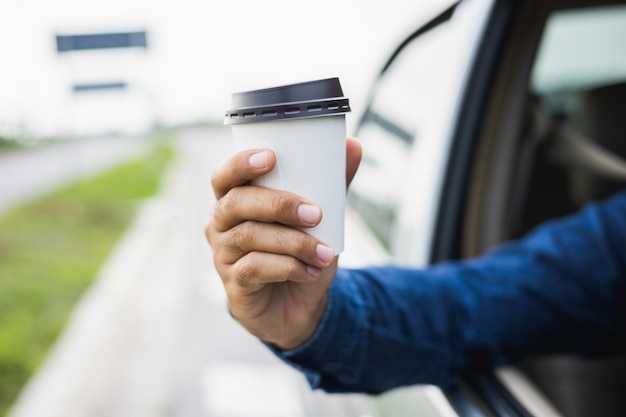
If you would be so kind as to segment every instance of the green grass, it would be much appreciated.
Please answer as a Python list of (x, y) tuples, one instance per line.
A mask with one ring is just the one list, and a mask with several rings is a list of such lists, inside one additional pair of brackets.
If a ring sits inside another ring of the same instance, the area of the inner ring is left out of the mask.
[(42, 361), (67, 320), (72, 308), (83, 292), (92, 282), (104, 260), (133, 218), (140, 203), (158, 190), (161, 176), (172, 155), (171, 148), (160, 142), (151, 153), (99, 176), (78, 182), (12, 212), (0, 218), (0, 414), (5, 416), (20, 390)]
[(51, 137), (38, 137), (24, 136), (10, 137), (4, 136), (0, 133), (0, 154), (9, 152), (22, 150), (26, 148), (29, 148), (37, 146), (46, 146), (56, 142), (55, 138)]
[(0, 135), (0, 153), (11, 150), (18, 149), (22, 148), (22, 147), (18, 141), (5, 137)]

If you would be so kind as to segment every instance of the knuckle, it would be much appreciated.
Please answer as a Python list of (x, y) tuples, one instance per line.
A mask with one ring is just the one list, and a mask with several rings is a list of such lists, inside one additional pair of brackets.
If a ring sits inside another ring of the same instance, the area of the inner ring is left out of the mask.
[(292, 204), (291, 199), (289, 195), (284, 193), (275, 193), (271, 200), (271, 208), (273, 213), (280, 217), (284, 217), (284, 216), (289, 214)]
[(237, 227), (230, 230), (229, 232), (222, 235), (220, 240), (220, 244), (222, 248), (230, 253), (237, 255), (243, 255), (245, 252), (243, 246), (244, 238), (242, 237), (242, 233), (239, 227)]
[(234, 194), (236, 194), (234, 190), (230, 190), (230, 191), (218, 200), (217, 199), (215, 210), (220, 215), (222, 216), (227, 213), (231, 212), (236, 203), (234, 202), (235, 198)]
[(311, 245), (311, 238), (309, 234), (293, 229), (288, 229), (284, 228), (276, 232), (275, 239), (278, 246), (293, 254), (303, 253), (309, 249)]
[(286, 261), (285, 267), (287, 276), (293, 277), (299, 275), (302, 271), (302, 266), (300, 262), (299, 262), (295, 259), (291, 258), (287, 263)]
[(219, 221), (223, 216), (222, 214), (223, 212), (224, 198), (221, 198), (215, 202), (215, 204), (213, 208), (213, 212), (211, 218), (215, 222)]
[(251, 285), (253, 280), (259, 273), (259, 263), (256, 256), (251, 253), (246, 256), (240, 260), (237, 270), (235, 274), (234, 278), (238, 286), (243, 287), (247, 287)]
[(217, 224), (227, 221), (228, 216), (233, 214), (234, 210), (237, 206), (237, 192), (233, 189), (228, 192), (221, 198), (216, 201), (215, 204), (212, 217)]
[(310, 237), (308, 234), (304, 233), (297, 233), (294, 242), (296, 249), (299, 253), (306, 250), (310, 247)]
[(257, 240), (257, 236), (259, 235), (261, 227), (262, 227), (260, 223), (253, 221), (248, 220), (241, 224), (238, 235), (239, 242), (241, 246), (251, 245), (252, 246), (256, 246)]

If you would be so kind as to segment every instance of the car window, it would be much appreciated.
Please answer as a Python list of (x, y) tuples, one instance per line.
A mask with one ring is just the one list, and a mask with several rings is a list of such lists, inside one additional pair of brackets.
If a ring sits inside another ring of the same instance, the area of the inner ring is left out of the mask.
[[(543, 106), (556, 121), (567, 124), (568, 128), (575, 130), (582, 138), (622, 157), (626, 155), (622, 132), (624, 128), (622, 115), (626, 91), (626, 5), (610, 5), (558, 11), (551, 14), (548, 19), (532, 75), (531, 91), (540, 99)], [(623, 187), (623, 182), (619, 181), (610, 184), (606, 178), (599, 177), (589, 170), (572, 167), (567, 172), (566, 188), (573, 206), (578, 207), (588, 200), (605, 198)]]
[[(591, 144), (622, 158), (626, 157), (624, 105), (626, 101), (626, 5), (597, 5), (597, 6), (555, 11), (547, 19), (532, 72), (530, 89), (555, 128), (566, 127), (557, 135), (544, 137), (545, 142), (529, 173), (528, 193), (525, 198), (520, 235), (541, 223), (577, 210), (590, 200), (600, 200), (624, 189), (626, 182), (608, 177), (595, 164), (587, 165), (581, 163), (589, 154), (581, 151), (575, 159), (568, 144)], [(586, 362), (568, 356), (525, 361), (522, 369), (550, 401), (567, 416), (584, 416), (588, 415), (619, 416), (624, 415), (623, 374), (626, 358), (619, 356), (610, 359)], [(556, 136), (560, 136), (561, 145), (558, 154), (550, 152), (550, 143), (558, 143)]]
[(440, 97), (447, 94), (445, 88), (440, 88), (449, 68), (446, 64), (447, 58), (441, 51), (447, 51), (451, 40), (448, 20), (414, 40), (406, 46), (384, 73), (377, 83), (368, 107), (362, 118), (356, 133), (364, 148), (363, 159), (359, 173), (351, 187), (350, 200), (360, 213), (384, 246), (389, 247), (392, 232), (405, 179), (413, 143), (420, 141), (422, 132), (437, 118), (437, 114), (445, 101)]
[(621, 5), (560, 11), (554, 13), (549, 17), (538, 55), (532, 79), (533, 90), (542, 95), (561, 90), (580, 90), (615, 82), (626, 80), (626, 6)]
[(541, 98), (543, 103), (552, 114), (564, 120), (571, 119), (572, 115), (578, 112), (581, 98), (584, 93), (598, 87), (626, 82), (626, 6), (620, 5), (558, 11), (553, 13), (548, 19), (532, 75), (531, 90), (534, 94)]

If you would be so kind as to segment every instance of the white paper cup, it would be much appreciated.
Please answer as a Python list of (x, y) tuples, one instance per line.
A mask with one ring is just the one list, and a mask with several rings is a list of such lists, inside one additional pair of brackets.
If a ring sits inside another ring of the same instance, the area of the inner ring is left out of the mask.
[(233, 109), (226, 112), (225, 123), (231, 125), (235, 142), (239, 149), (271, 149), (276, 153), (277, 165), (271, 172), (258, 179), (255, 184), (270, 188), (288, 191), (306, 198), (320, 206), (323, 214), (321, 223), (315, 228), (301, 228), (331, 246), (337, 255), (344, 250), (344, 228), (346, 185), (345, 181), (346, 167), (345, 141), (346, 135), (345, 113), (350, 111), (348, 99), (344, 98), (338, 79), (333, 78), (266, 89), (233, 94), (232, 99)]

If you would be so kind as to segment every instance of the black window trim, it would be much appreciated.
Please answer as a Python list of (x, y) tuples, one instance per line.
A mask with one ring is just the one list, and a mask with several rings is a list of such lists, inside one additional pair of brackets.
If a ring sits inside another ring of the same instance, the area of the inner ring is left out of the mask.
[[(462, 218), (465, 208), (469, 171), (483, 120), (494, 72), (512, 19), (517, 9), (516, 2), (509, 0), (495, 1), (479, 46), (476, 60), (470, 74), (460, 107), (459, 118), (454, 131), (450, 154), (439, 203), (439, 214), (435, 227), (433, 244), (430, 259), (431, 263), (452, 259), (458, 259), (461, 255), (460, 240), (460, 231)], [(534, 416), (526, 408), (498, 379), (492, 370), (480, 370), (471, 372), (463, 378), (464, 386), (481, 399), (489, 410), (498, 417), (530, 417)], [(444, 395), (450, 398), (452, 404), (452, 391), (444, 391)]]
[(390, 55), (388, 59), (386, 60), (379, 73), (373, 87), (369, 92), (368, 96), (365, 102), (365, 111), (361, 116), (357, 124), (355, 133), (358, 137), (358, 132), (362, 125), (368, 121), (367, 117), (371, 111), (373, 99), (377, 90), (378, 82), (384, 75), (403, 50), (417, 38), (437, 27), (441, 24), (450, 20), (457, 7), (461, 2), (461, 0), (457, 1), (413, 32), (402, 41)]
[(378, 126), (408, 144), (412, 143), (415, 135), (384, 116), (370, 108), (365, 111), (359, 128), (361, 128), (368, 123), (372, 123)]
[(474, 64), (466, 83), (467, 87), (460, 106), (459, 117), (454, 130), (450, 154), (439, 203), (439, 215), (435, 226), (433, 243), (429, 261), (433, 263), (461, 257), (460, 242), (460, 228), (465, 207), (470, 168), (484, 116), (496, 66), (505, 40), (505, 36), (510, 27), (510, 22), (517, 9), (517, 2), (510, 0), (495, 1), (480, 44)]

